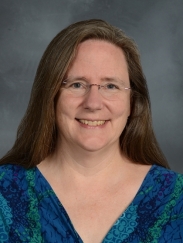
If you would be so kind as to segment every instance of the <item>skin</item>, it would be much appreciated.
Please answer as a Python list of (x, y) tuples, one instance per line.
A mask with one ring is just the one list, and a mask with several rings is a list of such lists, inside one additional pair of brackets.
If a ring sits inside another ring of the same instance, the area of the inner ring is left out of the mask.
[[(85, 243), (101, 242), (111, 227), (128, 206), (132, 202), (144, 179), (151, 166), (135, 164), (123, 155), (119, 145), (119, 138), (126, 124), (130, 111), (130, 90), (126, 90), (120, 98), (112, 101), (102, 97), (96, 86), (92, 86), (91, 90), (85, 96), (76, 98), (69, 94), (66, 89), (61, 89), (58, 98), (56, 106), (56, 123), (58, 131), (58, 137), (56, 149), (53, 154), (48, 157), (38, 165), (38, 168), (52, 188), (66, 210), (75, 228)], [(87, 40), (79, 45), (76, 56), (67, 73), (67, 77), (83, 76), (91, 84), (101, 84), (102, 80), (111, 77), (122, 81), (126, 87), (130, 86), (127, 64), (122, 50), (118, 47), (108, 42), (96, 40)], [(93, 121), (105, 121), (104, 125), (93, 126)], [(83, 124), (80, 120), (90, 121), (89, 124)]]
[[(72, 97), (72, 95), (68, 94), (67, 90), (62, 90), (59, 97), (56, 108), (56, 120), (59, 133), (58, 147), (66, 147), (70, 149), (75, 157), (76, 153), (91, 152), (95, 152), (106, 153), (110, 148), (119, 149), (119, 138), (126, 124), (128, 116), (130, 115), (130, 90), (124, 91), (120, 98), (112, 101), (103, 98), (99, 92), (97, 87), (93, 86), (89, 92), (84, 97)], [(124, 54), (120, 48), (103, 41), (89, 40), (79, 45), (78, 51), (76, 57), (67, 74), (67, 77), (84, 77), (91, 84), (101, 84), (102, 80), (108, 78), (113, 78), (121, 80), (124, 83), (125, 87), (130, 87), (129, 77), (127, 65)], [(91, 126), (91, 121), (105, 121), (105, 125)], [(90, 121), (90, 125), (82, 124), (77, 120), (85, 120)]]

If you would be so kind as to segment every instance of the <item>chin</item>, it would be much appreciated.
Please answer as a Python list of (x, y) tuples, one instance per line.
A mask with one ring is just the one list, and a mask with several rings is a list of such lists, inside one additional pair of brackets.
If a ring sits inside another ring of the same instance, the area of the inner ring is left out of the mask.
[(107, 142), (100, 142), (97, 140), (98, 141), (87, 142), (80, 144), (80, 147), (84, 149), (85, 151), (94, 152), (105, 149), (108, 149), (109, 143)]

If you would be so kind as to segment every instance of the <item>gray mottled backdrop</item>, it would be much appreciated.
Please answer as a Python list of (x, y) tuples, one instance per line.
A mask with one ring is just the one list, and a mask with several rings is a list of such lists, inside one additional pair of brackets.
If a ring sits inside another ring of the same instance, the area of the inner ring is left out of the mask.
[(148, 83), (151, 99), (154, 128), (160, 145), (172, 168), (177, 171), (183, 173), (183, 61), (183, 0), (0, 0), (0, 158), (12, 146), (15, 139), (17, 127), (26, 109), (28, 102), (33, 81), (38, 63), (42, 55), (44, 50), (53, 37), (62, 29), (73, 22), (85, 19), (94, 18), (101, 18), (121, 28), (137, 42), (142, 56), (142, 63)]

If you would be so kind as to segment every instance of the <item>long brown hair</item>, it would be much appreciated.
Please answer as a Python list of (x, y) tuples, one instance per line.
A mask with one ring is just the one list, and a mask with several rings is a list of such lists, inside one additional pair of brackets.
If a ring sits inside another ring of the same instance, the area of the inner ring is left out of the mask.
[(30, 100), (26, 113), (18, 129), (17, 136), (15, 143), (11, 150), (0, 160), (0, 164), (18, 164), (28, 168), (34, 167), (54, 151), (57, 138), (57, 130), (55, 124), (55, 108), (56, 96), (60, 88), (61, 83), (63, 80), (69, 67), (75, 56), (79, 43), (89, 39), (95, 39), (107, 41), (121, 48), (125, 55), (128, 65), (130, 81), (132, 89), (131, 102), (131, 114), (128, 120), (127, 125), (121, 135), (120, 140), (121, 149), (126, 156), (136, 163), (147, 164), (158, 164), (165, 167), (169, 167), (167, 162), (160, 149), (156, 140), (152, 127), (152, 121), (150, 109), (150, 102), (145, 78), (143, 74), (137, 47), (133, 40), (125, 35), (124, 32), (102, 20), (94, 19), (75, 23), (69, 26), (56, 35), (49, 45), (44, 53), (37, 70), (34, 83), (32, 89)]

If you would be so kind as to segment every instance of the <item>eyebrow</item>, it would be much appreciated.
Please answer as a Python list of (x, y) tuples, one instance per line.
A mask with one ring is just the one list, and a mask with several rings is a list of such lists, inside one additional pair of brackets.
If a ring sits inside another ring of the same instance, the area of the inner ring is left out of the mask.
[(120, 83), (123, 85), (125, 85), (125, 82), (122, 80), (118, 78), (114, 77), (105, 77), (100, 80), (104, 81), (111, 82), (119, 84)]
[[(106, 82), (121, 83), (123, 85), (125, 85), (125, 82), (122, 80), (116, 77), (105, 77), (101, 78), (101, 80)], [(74, 76), (76, 77), (69, 76), (71, 77), (67, 77), (66, 80), (70, 79), (71, 80), (75, 81), (76, 80), (82, 80), (86, 82), (89, 82), (89, 79), (85, 78), (87, 77), (81, 76)]]
[(86, 78), (83, 76), (74, 76), (76, 77), (71, 76), (69, 77), (68, 77), (64, 80), (74, 80), (72, 81), (78, 80), (82, 80), (88, 82), (87, 78)]

